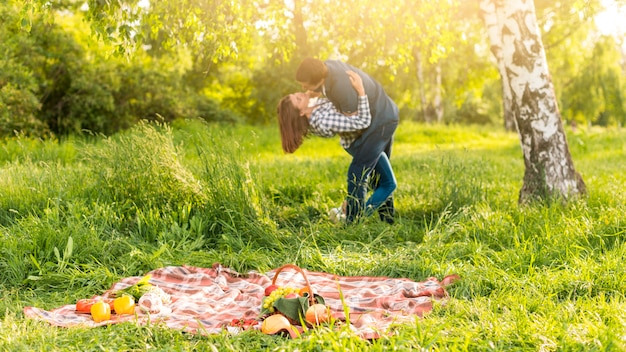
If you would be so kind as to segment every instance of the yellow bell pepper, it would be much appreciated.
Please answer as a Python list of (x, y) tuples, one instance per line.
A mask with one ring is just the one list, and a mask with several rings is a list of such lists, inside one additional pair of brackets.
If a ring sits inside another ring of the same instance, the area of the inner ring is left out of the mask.
[(110, 305), (101, 300), (100, 299), (99, 301), (94, 304), (93, 305), (90, 310), (91, 314), (92, 317), (95, 322), (100, 322), (108, 320), (111, 318), (111, 310)]

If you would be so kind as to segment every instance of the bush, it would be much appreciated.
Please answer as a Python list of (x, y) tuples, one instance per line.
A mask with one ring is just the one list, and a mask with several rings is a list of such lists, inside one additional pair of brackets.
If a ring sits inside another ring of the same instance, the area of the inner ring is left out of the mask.
[(14, 133), (19, 133), (30, 136), (44, 136), (48, 131), (46, 124), (37, 119), (36, 116), (40, 106), (39, 101), (32, 91), (25, 89), (21, 89), (13, 83), (7, 83), (0, 86), (0, 136), (10, 135)]
[(217, 102), (190, 85), (183, 74), (187, 69), (183, 60), (174, 56), (158, 58), (149, 57), (145, 52), (136, 52), (130, 62), (125, 58), (108, 56), (112, 49), (92, 39), (78, 16), (67, 16), (52, 24), (41, 18), (33, 18), (32, 27), (29, 33), (16, 25), (20, 16), (15, 8), (2, 4), (0, 8), (0, 14), (8, 19), (0, 24), (0, 38), (9, 38), (0, 42), (0, 51), (8, 53), (0, 62), (3, 68), (0, 74), (0, 137), (18, 133), (35, 136), (44, 136), (51, 133), (60, 136), (84, 133), (87, 129), (90, 133), (110, 135), (129, 128), (141, 120), (155, 120), (167, 122), (186, 117), (201, 117), (207, 121), (238, 122), (243, 119), (233, 112), (222, 110)]
[(23, 62), (21, 55), (18, 55), (17, 50), (23, 46), (28, 46), (28, 38), (22, 35), (15, 24), (16, 14), (13, 8), (3, 4), (0, 8), (0, 15), (3, 19), (0, 29), (0, 50), (3, 54), (0, 58), (0, 104), (0, 136), (13, 134), (20, 131), (23, 135), (41, 136), (47, 133), (47, 126), (36, 118), (40, 107), (38, 92), (38, 83), (31, 70)]

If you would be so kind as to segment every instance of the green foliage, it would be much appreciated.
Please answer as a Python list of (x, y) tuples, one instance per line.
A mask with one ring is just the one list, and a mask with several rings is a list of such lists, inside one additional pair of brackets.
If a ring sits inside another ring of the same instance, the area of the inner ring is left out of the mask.
[(52, 23), (41, 15), (33, 14), (29, 19), (29, 33), (16, 24), (20, 16), (13, 5), (1, 4), (0, 12), (9, 19), (0, 25), (0, 36), (10, 39), (0, 43), (0, 49), (8, 54), (2, 58), (3, 70), (0, 76), (0, 136), (8, 136), (18, 133), (36, 136), (79, 134), (85, 132), (111, 134), (130, 127), (142, 119), (171, 121), (180, 117), (202, 117), (209, 121), (238, 121), (241, 117), (219, 107), (216, 102), (186, 83), (183, 73), (190, 65), (185, 65), (185, 53), (159, 58), (152, 58), (138, 51), (131, 60), (110, 56), (111, 46), (99, 43), (85, 33), (85, 26), (79, 13), (59, 15), (57, 21)]
[[(275, 120), (275, 106), (280, 97), (301, 88), (294, 83), (293, 74), (302, 57), (340, 58), (366, 71), (382, 83), (389, 95), (398, 103), (403, 120), (434, 121), (443, 113), (442, 123), (499, 124), (502, 117), (500, 82), (485, 35), (477, 2), (449, 1), (348, 1), (325, 3), (310, 0), (253, 2), (249, 1), (89, 1), (86, 8), (74, 1), (59, 2), (13, 0), (0, 6), (8, 20), (1, 25), (0, 33), (10, 38), (0, 46), (9, 49), (6, 61), (8, 84), (0, 76), (0, 103), (3, 107), (1, 134), (12, 135), (14, 130), (33, 135), (80, 133), (84, 130), (108, 134), (128, 128), (141, 119), (172, 121), (177, 118), (201, 117), (208, 121), (249, 122), (267, 125)], [(571, 124), (623, 125), (624, 108), (623, 77), (617, 45), (599, 37), (592, 20), (604, 4), (596, 0), (577, 0), (572, 2), (536, 1), (536, 9), (553, 81), (563, 116)], [(585, 93), (593, 86), (589, 98)], [(29, 80), (14, 78), (21, 75)]]
[(37, 82), (33, 74), (21, 61), (16, 52), (20, 46), (27, 46), (26, 39), (16, 34), (20, 31), (16, 23), (17, 17), (15, 9), (8, 5), (0, 5), (0, 15), (3, 19), (3, 25), (0, 25), (0, 35), (3, 39), (0, 43), (0, 50), (3, 54), (0, 60), (0, 65), (2, 69), (0, 73), (0, 135), (11, 135), (16, 132), (34, 136), (41, 136), (47, 132), (45, 125), (37, 119), (37, 113), (40, 107), (40, 103), (37, 97)]
[[(20, 87), (16, 87), (11, 82), (3, 85), (0, 91), (0, 135), (6, 136), (14, 133), (23, 134), (31, 136), (41, 136), (45, 135), (48, 129), (45, 124), (40, 121), (35, 117), (39, 109), (40, 105), (39, 101), (30, 90)], [(3, 67), (11, 69), (9, 64)]]
[(613, 38), (600, 35), (594, 25), (594, 15), (601, 11), (603, 4), (596, 0), (578, 0), (568, 4), (550, 1), (536, 1), (537, 15), (543, 23), (543, 38), (551, 74), (564, 120), (573, 126), (595, 124), (605, 126), (623, 124), (624, 112), (624, 92), (620, 48)]
[[(246, 50), (252, 37), (247, 33), (253, 31), (253, 23), (251, 17), (256, 4), (247, 0), (242, 0), (234, 2), (221, 1), (181, 0), (179, 1), (165, 1), (153, 2), (143, 10), (143, 22), (147, 27), (147, 33), (142, 33), (146, 38), (159, 39), (153, 43), (165, 47), (177, 47), (182, 43), (191, 49), (193, 53), (208, 62), (216, 62), (237, 56), (239, 52)], [(119, 25), (119, 19), (113, 18), (111, 22)], [(97, 6), (93, 8), (93, 13), (101, 11)]]
[[(297, 67), (293, 64), (286, 64), (278, 65), (270, 69), (262, 68), (254, 71), (253, 76), (250, 82), (252, 99), (247, 102), (250, 107), (245, 116), (256, 117), (247, 119), (253, 122), (259, 122), (271, 125), (276, 119), (277, 105), (281, 98), (287, 95), (301, 90), (301, 88), (295, 81), (295, 72)], [(267, 89), (267, 82), (272, 82), (271, 89)]]
[(610, 126), (623, 125), (626, 121), (626, 109), (622, 69), (619, 64), (621, 55), (613, 38), (605, 36), (597, 43), (584, 62), (585, 66), (572, 80), (564, 92), (564, 115), (566, 119), (578, 124), (589, 122), (603, 126)]

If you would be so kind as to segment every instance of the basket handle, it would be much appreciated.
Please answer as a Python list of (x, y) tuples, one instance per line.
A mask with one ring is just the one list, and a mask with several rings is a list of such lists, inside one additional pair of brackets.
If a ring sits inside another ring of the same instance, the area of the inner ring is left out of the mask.
[(316, 302), (314, 298), (313, 291), (310, 285), (310, 283), (306, 275), (302, 269), (296, 265), (294, 264), (286, 264), (276, 269), (276, 270), (275, 274), (272, 280), (272, 284), (276, 285), (276, 281), (281, 271), (282, 271), (287, 268), (290, 268), (295, 270), (302, 275), (305, 281), (305, 282), (310, 294), (309, 297), (309, 302), (312, 306)]

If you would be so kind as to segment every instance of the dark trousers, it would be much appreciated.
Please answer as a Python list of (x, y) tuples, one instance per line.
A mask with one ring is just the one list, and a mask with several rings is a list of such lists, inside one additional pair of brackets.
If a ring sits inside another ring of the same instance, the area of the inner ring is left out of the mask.
[[(393, 136), (397, 127), (398, 122), (394, 122), (377, 127), (375, 130), (369, 131), (359, 138), (365, 138), (359, 144), (358, 148), (349, 148), (348, 151), (353, 157), (353, 158), (348, 170), (348, 193), (346, 215), (346, 220), (349, 224), (364, 213), (368, 188), (371, 187), (375, 192), (378, 187), (379, 179), (375, 174), (375, 168), (381, 153), (385, 153), (390, 159), (393, 140)], [(392, 195), (378, 208), (379, 217), (384, 221), (392, 223), (395, 210)]]

